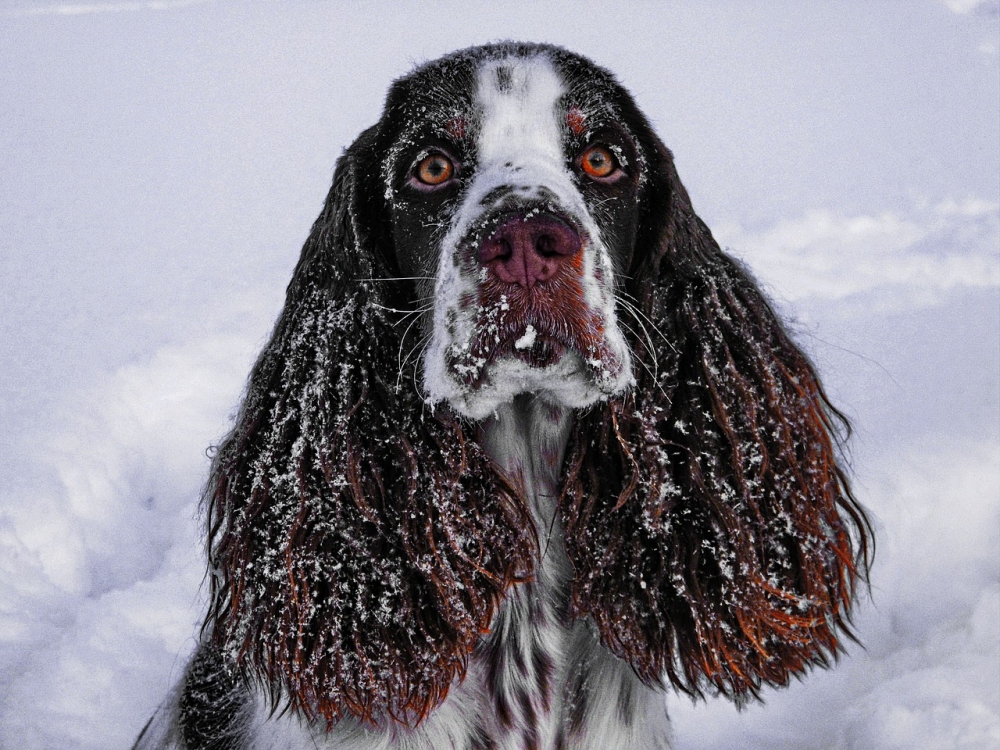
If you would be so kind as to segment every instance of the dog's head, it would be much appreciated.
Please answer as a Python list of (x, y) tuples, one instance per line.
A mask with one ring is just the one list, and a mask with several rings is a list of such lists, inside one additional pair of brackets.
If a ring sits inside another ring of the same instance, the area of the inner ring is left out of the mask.
[(421, 67), (391, 87), (382, 117), (341, 156), (327, 201), (307, 241), (274, 332), (253, 370), (238, 422), (217, 453), (207, 491), (213, 595), (208, 628), (244, 672), (309, 717), (416, 720), (444, 697), (511, 584), (532, 577), (537, 560), (536, 533), (524, 499), (491, 462), (468, 428), (523, 392), (577, 411), (562, 478), (559, 514), (573, 571), (568, 616), (592, 619), (604, 644), (651, 684), (668, 681), (685, 690), (753, 694), (837, 653), (855, 579), (866, 563), (866, 523), (835, 460), (835, 418), (809, 362), (789, 338), (747, 272), (722, 252), (690, 205), (668, 151), (613, 76), (581, 57), (550, 46), (502, 44), (466, 50)]
[(580, 407), (622, 392), (634, 382), (631, 352), (620, 322), (616, 299), (635, 252), (652, 142), (639, 140), (649, 130), (627, 93), (603, 70), (560, 49), (530, 45), (499, 45), (460, 52), (421, 68), (392, 85), (382, 119), (344, 155), (367, 175), (356, 196), (356, 215), (379, 240), (386, 278), (405, 278), (401, 304), (408, 310), (417, 302), (420, 316), (405, 344), (423, 353), (406, 364), (420, 369), (417, 380), (428, 404), (444, 403), (465, 417), (481, 419), (520, 392), (531, 392), (561, 405)]
[(615, 293), (634, 256), (645, 158), (628, 121), (635, 107), (608, 74), (557, 49), (503, 46), (462, 53), (425, 67), (395, 84), (388, 97), (381, 171), (391, 219), (396, 257), (401, 273), (416, 278), (423, 297), (432, 301), (423, 360), (423, 386), (429, 403), (445, 402), (465, 416), (481, 419), (521, 392), (531, 392), (564, 406), (580, 407), (621, 392), (633, 383), (631, 353), (617, 321)]

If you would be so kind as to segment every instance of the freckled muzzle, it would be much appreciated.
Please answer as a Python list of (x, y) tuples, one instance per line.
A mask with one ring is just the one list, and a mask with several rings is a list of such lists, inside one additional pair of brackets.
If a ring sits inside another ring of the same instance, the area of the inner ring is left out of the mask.
[(546, 368), (559, 362), (569, 350), (579, 355), (582, 369), (589, 370), (596, 382), (620, 374), (624, 365), (608, 344), (604, 315), (587, 303), (584, 287), (585, 253), (592, 239), (567, 215), (544, 208), (534, 207), (511, 213), (494, 214), (480, 224), (482, 241), (470, 240), (465, 259), (478, 282), (477, 299), (465, 303), (476, 308), (474, 331), (469, 347), (453, 350), (448, 363), (450, 371), (467, 387), (477, 390), (490, 382), (490, 365), (505, 360), (519, 361), (533, 368)]

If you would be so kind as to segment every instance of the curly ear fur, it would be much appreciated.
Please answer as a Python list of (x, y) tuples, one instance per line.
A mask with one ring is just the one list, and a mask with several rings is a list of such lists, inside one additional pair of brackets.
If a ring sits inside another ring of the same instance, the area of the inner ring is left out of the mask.
[(810, 664), (825, 664), (840, 651), (836, 630), (845, 631), (856, 579), (867, 575), (869, 527), (837, 463), (835, 419), (847, 424), (828, 402), (809, 360), (793, 343), (745, 269), (721, 252), (706, 226), (695, 216), (667, 149), (649, 133), (643, 146), (656, 162), (644, 207), (647, 234), (640, 242), (626, 288), (637, 325), (631, 343), (640, 367), (635, 390), (577, 418), (565, 466), (561, 508), (566, 550), (575, 570), (570, 606), (574, 617), (592, 616), (608, 649), (628, 662), (648, 685), (667, 680), (686, 692), (700, 696), (706, 688), (738, 698), (758, 694), (762, 684), (781, 685)]
[(508, 586), (530, 574), (536, 546), (529, 512), (509, 485), (494, 471), (481, 447), (446, 409), (428, 412), (412, 384), (396, 387), (399, 328), (390, 310), (410, 305), (414, 292), (399, 282), (372, 281), (397, 275), (390, 240), (378, 232), (387, 222), (381, 196), (364, 194), (360, 176), (380, 173), (371, 155), (376, 128), (367, 131), (339, 161), (330, 195), (306, 242), (276, 327), (251, 374), (236, 426), (217, 450), (206, 492), (212, 601), (205, 634), (229, 655), (243, 675), (265, 687), (275, 707), (286, 701), (306, 717), (334, 722), (345, 714), (376, 723), (387, 717), (412, 725), (443, 699), (455, 678), (464, 675), (469, 655)]

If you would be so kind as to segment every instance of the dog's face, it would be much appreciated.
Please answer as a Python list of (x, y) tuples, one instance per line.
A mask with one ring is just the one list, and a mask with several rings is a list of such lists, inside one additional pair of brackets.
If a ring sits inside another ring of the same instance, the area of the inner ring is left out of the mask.
[(645, 160), (615, 101), (622, 89), (601, 71), (576, 69), (554, 51), (525, 48), (443, 59), (399, 82), (388, 97), (386, 130), (393, 134), (381, 175), (390, 212), (397, 264), (405, 276), (415, 277), (418, 297), (424, 301), (426, 345), (422, 360), (424, 394), (429, 403), (445, 401), (466, 417), (481, 419), (520, 393), (531, 392), (558, 406), (581, 407), (623, 391), (634, 382), (631, 356), (617, 316), (616, 292), (633, 256)]

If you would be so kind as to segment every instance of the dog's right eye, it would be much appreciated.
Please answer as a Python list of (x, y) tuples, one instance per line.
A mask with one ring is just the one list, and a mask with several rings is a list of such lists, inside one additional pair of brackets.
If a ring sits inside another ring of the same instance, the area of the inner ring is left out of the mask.
[(612, 152), (606, 147), (602, 145), (592, 145), (583, 152), (579, 158), (580, 167), (585, 174), (598, 180), (605, 181), (615, 178), (619, 170), (619, 165)]
[(417, 163), (414, 172), (416, 178), (425, 185), (432, 186), (442, 185), (453, 177), (455, 170), (453, 162), (447, 157), (439, 153), (434, 153), (427, 156)]

